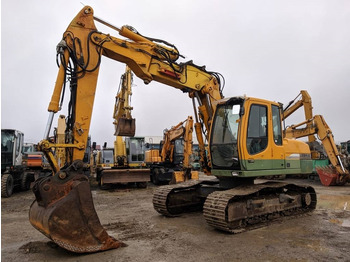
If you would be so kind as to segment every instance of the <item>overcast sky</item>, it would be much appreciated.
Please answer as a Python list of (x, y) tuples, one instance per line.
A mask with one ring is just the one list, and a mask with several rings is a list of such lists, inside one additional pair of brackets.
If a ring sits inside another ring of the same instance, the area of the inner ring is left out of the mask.
[[(276, 101), (286, 104), (297, 96), (301, 89), (306, 89), (311, 95), (315, 114), (322, 114), (331, 128), (337, 142), (350, 140), (349, 108), (350, 94), (350, 0), (227, 0), (223, 1), (191, 0), (151, 0), (117, 0), (87, 0), (82, 2), (93, 7), (95, 15), (118, 27), (125, 25), (131, 25), (144, 35), (165, 40), (176, 45), (182, 55), (186, 55), (184, 61), (192, 60), (199, 65), (207, 65), (207, 70), (219, 72), (225, 77), (226, 84), (224, 91), (225, 97), (243, 95), (258, 97)], [(52, 93), (58, 70), (56, 63), (56, 47), (69, 23), (83, 7), (80, 1), (68, 0), (1, 0), (1, 127), (23, 130), (26, 142), (38, 142), (43, 138), (48, 116), (47, 108)], [(136, 119), (136, 136), (161, 135), (163, 129), (175, 125), (193, 113), (191, 100), (179, 90), (153, 82), (146, 86), (135, 77), (132, 97), (133, 115)], [(114, 129), (112, 116), (115, 97), (119, 84), (121, 74), (125, 72), (125, 65), (105, 58), (101, 65), (90, 132), (93, 140), (100, 144), (106, 141), (112, 146)], [(96, 22), (96, 26), (100, 31), (118, 36), (117, 33)], [(295, 123), (303, 121), (303, 114), (299, 113), (291, 122)], [(65, 108), (56, 115), (67, 113)], [(53, 124), (57, 125), (56, 117)]]

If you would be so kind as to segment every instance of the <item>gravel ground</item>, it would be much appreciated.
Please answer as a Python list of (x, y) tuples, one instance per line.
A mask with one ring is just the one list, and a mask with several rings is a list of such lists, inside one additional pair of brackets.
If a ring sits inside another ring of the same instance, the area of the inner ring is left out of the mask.
[(318, 204), (315, 211), (307, 215), (277, 221), (267, 226), (258, 229), (235, 235), (220, 232), (208, 226), (200, 212), (185, 214), (179, 217), (167, 218), (160, 215), (153, 209), (152, 196), (156, 187), (150, 183), (146, 189), (139, 189), (135, 187), (120, 186), (104, 191), (92, 184), (92, 193), (96, 210), (102, 224), (110, 235), (126, 243), (127, 247), (91, 254), (75, 254), (67, 251), (57, 246), (42, 234), (32, 227), (28, 219), (28, 211), (34, 197), (31, 191), (23, 192), (16, 192), (11, 198), (1, 198), (1, 257), (2, 261), (132, 261), (282, 261), (350, 261), (350, 185), (338, 187), (324, 187), (317, 181), (289, 179), (289, 182), (308, 184), (315, 187), (318, 197)]

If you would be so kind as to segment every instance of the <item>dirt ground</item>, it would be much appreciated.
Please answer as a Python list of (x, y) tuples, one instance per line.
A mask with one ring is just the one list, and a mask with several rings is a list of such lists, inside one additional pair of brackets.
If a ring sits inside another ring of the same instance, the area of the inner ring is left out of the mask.
[(51, 241), (32, 227), (28, 219), (28, 211), (34, 197), (31, 191), (15, 193), (11, 198), (1, 198), (1, 261), (137, 261), (278, 261), (350, 261), (350, 184), (339, 187), (324, 187), (317, 181), (289, 179), (289, 182), (308, 184), (315, 187), (318, 197), (318, 204), (316, 210), (310, 214), (291, 219), (275, 222), (265, 227), (239, 234), (233, 235), (218, 231), (207, 225), (201, 213), (189, 213), (180, 217), (168, 218), (161, 216), (153, 209), (152, 195), (157, 186), (149, 184), (147, 189), (139, 189), (135, 187), (119, 187), (104, 191), (93, 185), (92, 191), (95, 207), (101, 222), (110, 235), (126, 243), (127, 247), (91, 254), (74, 254), (54, 245)]

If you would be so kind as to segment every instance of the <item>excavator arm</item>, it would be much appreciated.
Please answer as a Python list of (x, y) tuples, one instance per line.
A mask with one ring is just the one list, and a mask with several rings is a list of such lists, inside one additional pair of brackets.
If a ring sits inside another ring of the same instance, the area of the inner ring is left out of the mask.
[(185, 128), (184, 139), (184, 156), (183, 167), (188, 170), (190, 171), (192, 167), (191, 164), (191, 160), (190, 158), (192, 154), (192, 148), (193, 142), (192, 138), (193, 128), (193, 121), (192, 117), (189, 116), (186, 122)]
[[(322, 115), (312, 115), (312, 107), (311, 98), (307, 91), (303, 90), (301, 92), (301, 99), (290, 107), (285, 109), (281, 118), (285, 119), (293, 113), (300, 107), (304, 106), (305, 116), (306, 120), (298, 124), (287, 127), (284, 131), (284, 136), (287, 138), (295, 138), (308, 137), (309, 141), (309, 144), (316, 141), (315, 134), (321, 142), (332, 165), (332, 168), (328, 167), (317, 168), (317, 171), (320, 177), (321, 181), (324, 185), (342, 185), (350, 181), (349, 171), (345, 169), (342, 163), (338, 149), (337, 149), (332, 131), (324, 119)], [(299, 127), (306, 125), (306, 127), (301, 128)]]
[[(141, 35), (130, 27), (124, 26), (120, 29), (110, 25), (100, 19), (93, 16), (93, 11), (91, 7), (85, 6), (69, 25), (57, 49), (61, 62), (56, 84), (48, 110), (50, 114), (44, 140), (47, 136), (53, 120), (53, 114), (59, 111), (67, 77), (71, 79), (70, 88), (72, 89), (70, 115), (67, 120), (67, 127), (71, 133), (67, 140), (71, 143), (70, 163), (77, 159), (82, 159), (84, 146), (77, 148), (76, 144), (85, 145), (89, 131), (99, 68), (102, 55), (123, 63), (127, 64), (133, 72), (147, 84), (153, 80), (189, 93), (190, 98), (198, 100), (198, 117), (200, 125), (197, 124), (196, 131), (197, 136), (205, 135), (207, 140), (212, 117), (215, 107), (215, 102), (223, 97), (221, 90), (219, 74), (206, 71), (204, 67), (197, 66), (191, 61), (184, 63), (176, 63), (180, 55), (176, 48), (162, 45)], [(94, 23), (94, 18), (118, 31), (120, 35), (127, 38), (122, 39), (98, 32)], [(198, 139), (199, 143), (204, 141), (203, 137)], [(197, 110), (194, 105), (195, 114), (197, 118)], [(199, 127), (202, 132), (198, 132)], [(204, 145), (199, 147), (204, 148)]]
[[(312, 106), (312, 101), (310, 96), (306, 90), (301, 90), (299, 95), (287, 105), (283, 112), (282, 117), (283, 120), (287, 118), (287, 117), (291, 115), (300, 108), (303, 107), (304, 109), (305, 119), (310, 119), (313, 117)], [(317, 140), (316, 139), (314, 135), (309, 133), (308, 138), (309, 142), (313, 142)], [(306, 123), (308, 128), (309, 128), (313, 125), (311, 124), (313, 123), (310, 122)], [(295, 101), (295, 100), (299, 98), (299, 100)]]
[(132, 83), (132, 73), (129, 67), (126, 65), (126, 72), (121, 76), (120, 89), (116, 95), (116, 99), (113, 116), (114, 120), (115, 130), (115, 136), (124, 136), (133, 137), (135, 134), (135, 119), (131, 117), (131, 112), (133, 108), (130, 104), (131, 97), (132, 93), (131, 87)]
[[(204, 139), (202, 133), (207, 141), (211, 123), (217, 100), (223, 98), (219, 74), (206, 71), (205, 67), (196, 66), (192, 61), (179, 63), (180, 54), (176, 48), (165, 41), (144, 37), (131, 27), (124, 26), (120, 29), (107, 23), (93, 15), (93, 9), (86, 5), (71, 22), (57, 47), (57, 55), (59, 67), (58, 75), (51, 100), (48, 107), (49, 117), (43, 140), (39, 143), (39, 147), (48, 159), (53, 171), (53, 177), (39, 179), (32, 188), (36, 198), (31, 207), (29, 215), (31, 224), (37, 229), (62, 247), (74, 252), (92, 252), (121, 247), (123, 244), (107, 234), (100, 223), (94, 207), (87, 177), (83, 174), (83, 165), (82, 161), (88, 138), (99, 70), (102, 56), (124, 63), (146, 84), (156, 81), (188, 93), (193, 102), (196, 117), (197, 121), (195, 125), (196, 132), (200, 146), (202, 159), (201, 163), (205, 163)], [(67, 82), (71, 92), (66, 121), (65, 144), (51, 143), (48, 139), (54, 116), (61, 109)], [(99, 32), (95, 26), (94, 19), (116, 30), (123, 39)], [(57, 162), (53, 152), (56, 148), (64, 149), (66, 162), (63, 166)], [(209, 164), (204, 170), (210, 170)], [(196, 100), (198, 104), (198, 113), (196, 105)]]

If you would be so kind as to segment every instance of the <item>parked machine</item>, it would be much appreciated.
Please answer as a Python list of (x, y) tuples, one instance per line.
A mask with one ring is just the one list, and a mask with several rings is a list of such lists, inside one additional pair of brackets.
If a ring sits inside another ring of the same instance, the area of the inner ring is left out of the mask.
[(105, 188), (106, 185), (115, 184), (136, 183), (137, 187), (146, 188), (147, 184), (150, 180), (150, 169), (146, 167), (145, 160), (145, 144), (144, 137), (126, 137), (116, 136), (113, 148), (104, 148), (98, 153), (97, 162), (97, 176), (96, 178), (101, 188)]
[(131, 107), (130, 103), (132, 92), (132, 87), (133, 75), (129, 67), (126, 65), (126, 71), (121, 77), (119, 89), (117, 93), (113, 116), (114, 120), (116, 138), (114, 142), (114, 148), (103, 148), (100, 153), (97, 163), (97, 180), (102, 189), (107, 185), (121, 183), (136, 183), (137, 186), (141, 188), (145, 188), (150, 180), (150, 169), (146, 168), (145, 162), (145, 142), (143, 137), (134, 137), (135, 133), (135, 119), (132, 118), (131, 112), (133, 108)]
[(25, 167), (25, 176), (29, 178), (26, 182), (26, 187), (21, 187), (25, 190), (28, 190), (30, 187), (30, 183), (32, 182), (41, 176), (46, 176), (51, 174), (51, 168), (42, 152), (38, 151), (37, 152), (37, 148), (36, 144), (32, 143), (24, 143), (23, 146), (22, 150), (23, 158), (23, 163)]
[[(209, 225), (221, 230), (235, 233), (255, 228), (277, 217), (299, 214), (311, 211), (315, 208), (317, 200), (315, 191), (312, 187), (270, 182), (255, 185), (254, 180), (262, 176), (270, 175), (312, 173), (312, 160), (309, 146), (304, 142), (283, 137), (282, 126), (282, 109), (280, 103), (249, 97), (223, 98), (220, 74), (207, 71), (204, 66), (197, 66), (191, 61), (183, 63), (176, 62), (181, 56), (176, 47), (163, 41), (143, 36), (130, 26), (125, 26), (120, 29), (94, 16), (92, 7), (85, 6), (77, 15), (68, 27), (57, 49), (61, 62), (55, 87), (49, 107), (49, 119), (44, 139), (39, 145), (51, 164), (54, 173), (53, 177), (37, 180), (33, 189), (36, 199), (30, 207), (29, 218), (33, 226), (60, 246), (74, 252), (93, 252), (121, 247), (122, 243), (108, 235), (100, 223), (93, 204), (88, 179), (82, 173), (84, 151), (88, 136), (99, 67), (102, 55), (127, 64), (133, 72), (147, 84), (154, 80), (188, 93), (193, 102), (196, 120), (194, 124), (198, 142), (203, 170), (208, 174), (214, 175), (217, 179), (203, 181), (192, 180), (177, 184), (158, 187), (154, 194), (153, 205), (156, 211), (167, 216), (177, 215), (185, 211), (202, 209), (205, 218)], [(50, 143), (47, 139), (54, 114), (59, 111), (60, 100), (68, 75), (70, 79), (71, 101), (67, 122), (66, 143), (61, 145)], [(67, 158), (65, 167), (60, 168), (52, 155), (52, 148), (67, 147), (71, 153)], [(97, 31), (94, 23), (94, 19), (116, 30), (127, 39), (122, 39)], [(208, 150), (206, 151), (203, 135), (208, 143)]]
[(43, 162), (43, 157), (42, 152), (38, 152), (36, 151), (36, 147), (34, 143), (24, 143), (22, 148), (23, 160), (24, 165), (28, 168), (36, 169), (40, 170), (43, 166), (44, 160)]
[(16, 187), (22, 190), (29, 190), (31, 182), (33, 182), (35, 178), (39, 176), (41, 172), (42, 172), (49, 168), (45, 166), (45, 162), (43, 160), (43, 156), (41, 152), (35, 152), (34, 144), (24, 144), (24, 135), (21, 131), (10, 129), (2, 129), (1, 132), (1, 197), (10, 197), (13, 193), (14, 188)]
[[(305, 121), (298, 124), (287, 127), (284, 131), (284, 137), (289, 138), (295, 138), (308, 137), (308, 142), (311, 152), (311, 157), (316, 166), (316, 170), (323, 185), (327, 186), (334, 185), (343, 185), (350, 180), (349, 172), (344, 166), (341, 159), (341, 155), (338, 150), (334, 140), (333, 133), (321, 115), (313, 115), (312, 108), (313, 110), (311, 98), (306, 90), (302, 90), (298, 96), (293, 100), (289, 104), (284, 110), (282, 117), (282, 121), (288, 117), (301, 107), (304, 107)], [(322, 164), (317, 164), (317, 162), (324, 162), (325, 157), (333, 164), (330, 166)], [(323, 147), (319, 146), (321, 141)], [(318, 138), (318, 141), (315, 136), (316, 134)]]
[(165, 129), (163, 133), (163, 139), (160, 144), (160, 149), (152, 149), (145, 152), (146, 156), (145, 162), (151, 168), (151, 180), (153, 184), (157, 185), (161, 183), (169, 183), (173, 184), (193, 179), (199, 179), (198, 171), (192, 171), (191, 159), (192, 151), (192, 146), (193, 120), (191, 115), (185, 120), (169, 129)]
[(8, 197), (12, 195), (13, 191), (15, 185), (21, 185), (26, 184), (23, 178), (25, 168), (22, 162), (23, 155), (22, 154), (23, 138), (24, 136), (22, 132), (15, 130), (6, 129), (2, 129), (1, 132), (1, 197)]

